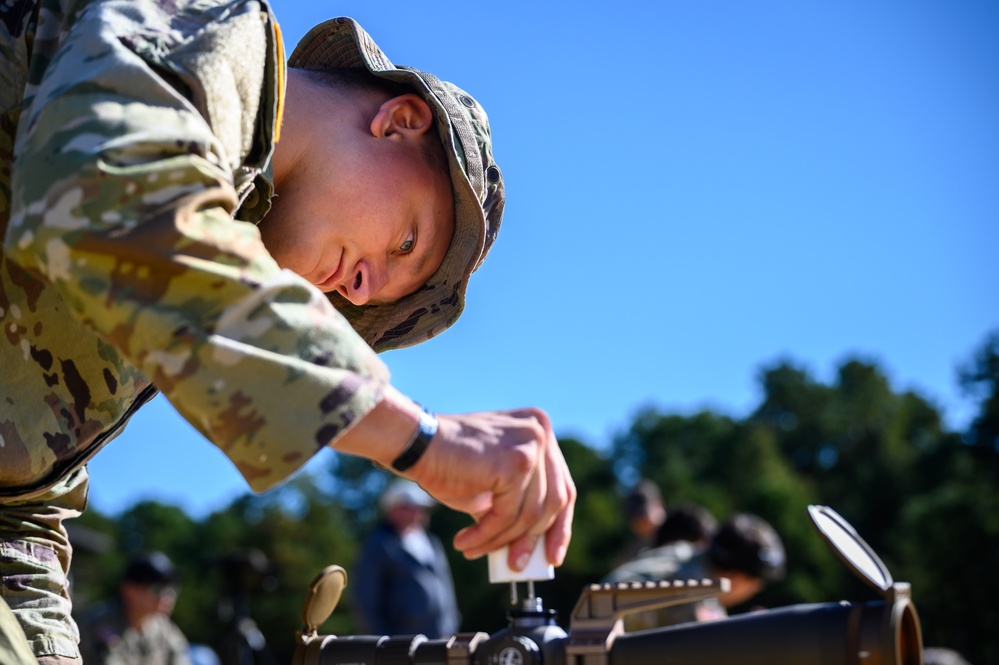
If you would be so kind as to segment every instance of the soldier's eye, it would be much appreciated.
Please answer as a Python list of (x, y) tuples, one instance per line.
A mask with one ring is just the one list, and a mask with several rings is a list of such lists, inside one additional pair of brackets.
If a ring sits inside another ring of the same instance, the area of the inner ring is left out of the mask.
[(408, 253), (411, 252), (415, 244), (415, 235), (412, 231), (405, 241), (400, 245), (399, 250), (404, 253)]

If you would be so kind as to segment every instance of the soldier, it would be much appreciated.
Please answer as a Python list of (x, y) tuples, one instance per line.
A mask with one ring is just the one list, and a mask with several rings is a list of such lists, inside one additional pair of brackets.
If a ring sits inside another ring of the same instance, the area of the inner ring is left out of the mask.
[(429, 74), (394, 65), (356, 22), (338, 18), (314, 27), (285, 62), (278, 23), (263, 0), (9, 0), (0, 12), (0, 307), (0, 556), (3, 594), (42, 664), (79, 662), (66, 582), (71, 554), (63, 522), (84, 510), (87, 488), (86, 462), (123, 428), (132, 414), (158, 392), (231, 459), (255, 492), (285, 480), (323, 446), (365, 457), (417, 482), (440, 502), (473, 515), (476, 523), (456, 535), (454, 546), (472, 559), (509, 543), (511, 566), (522, 568), (539, 537), (547, 532), (547, 559), (561, 565), (569, 541), (575, 489), (546, 414), (537, 408), (436, 417), (393, 388), (377, 352), (419, 343), (447, 329), (461, 314), (468, 277), (485, 258), (499, 230), (504, 200), (503, 177), (493, 158), (488, 118), (472, 95)]
[(88, 665), (190, 665), (189, 646), (186, 638), (170, 618), (177, 596), (177, 573), (170, 559), (162, 552), (153, 552), (134, 557), (128, 564), (120, 581), (118, 599), (95, 606), (81, 626), (81, 649)]

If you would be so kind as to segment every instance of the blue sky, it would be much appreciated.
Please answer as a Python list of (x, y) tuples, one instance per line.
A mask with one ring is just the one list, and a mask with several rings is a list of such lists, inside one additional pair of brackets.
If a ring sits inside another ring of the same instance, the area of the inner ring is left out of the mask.
[[(549, 411), (557, 431), (603, 447), (643, 405), (684, 413), (707, 407), (741, 418), (758, 402), (760, 367), (788, 358), (826, 381), (845, 357), (857, 356), (880, 363), (896, 390), (915, 390), (938, 405), (953, 428), (965, 427), (973, 409), (956, 384), (955, 370), (999, 323), (999, 5), (991, 0), (804, 3), (787, 1), (623, 2), (403, 2), (271, 0), (290, 49), (312, 24), (340, 14), (355, 17), (395, 62), (424, 68), (469, 90), (488, 110), (509, 196), (502, 231), (485, 265), (471, 278), (467, 311), (454, 327), (428, 344), (384, 355), (399, 389), (443, 414), (534, 405)], [(223, 455), (177, 416), (160, 396), (90, 464), (92, 505), (112, 514), (145, 497), (175, 503), (197, 516), (223, 506), (247, 487)], [(309, 468), (318, 468), (335, 453), (326, 450)]]

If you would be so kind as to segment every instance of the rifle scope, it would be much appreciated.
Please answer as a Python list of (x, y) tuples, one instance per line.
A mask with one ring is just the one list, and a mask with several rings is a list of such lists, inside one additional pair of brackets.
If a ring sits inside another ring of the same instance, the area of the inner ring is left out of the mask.
[(921, 631), (914, 607), (907, 599), (890, 605), (880, 602), (860, 604), (834, 603), (798, 605), (716, 621), (688, 624), (621, 635), (614, 642), (608, 662), (612, 665), (649, 665), (665, 663), (692, 665), (735, 663), (742, 665), (772, 665), (778, 663), (829, 665), (922, 665)]
[[(803, 665), (922, 665), (922, 650), (919, 622), (914, 606), (904, 597), (890, 605), (882, 602), (805, 604), (724, 619), (620, 634), (605, 642), (606, 649), (580, 649), (581, 644), (554, 624), (554, 617), (511, 611), (509, 628), (490, 636), (484, 633), (460, 633), (444, 639), (428, 639), (423, 636), (322, 636), (297, 650), (293, 665), (723, 665), (771, 665), (783, 663)], [(626, 601), (630, 588), (614, 590)]]
[(350, 636), (318, 635), (316, 631), (334, 609), (346, 583), (346, 572), (338, 566), (329, 566), (314, 580), (302, 611), (306, 629), (300, 633), (292, 665), (798, 665), (923, 665), (923, 649), (920, 623), (907, 583), (894, 582), (881, 560), (838, 514), (824, 506), (809, 506), (810, 516), (822, 535), (849, 567), (881, 593), (883, 600), (863, 603), (841, 602), (795, 605), (723, 619), (624, 633), (622, 618), (631, 613), (702, 600), (729, 591), (728, 579), (715, 579), (591, 585), (584, 589), (573, 611), (568, 634), (556, 624), (555, 612), (542, 608), (541, 599), (529, 596), (519, 608), (508, 611), (508, 627), (492, 635), (483, 632), (461, 633), (442, 639), (429, 639), (424, 636)]

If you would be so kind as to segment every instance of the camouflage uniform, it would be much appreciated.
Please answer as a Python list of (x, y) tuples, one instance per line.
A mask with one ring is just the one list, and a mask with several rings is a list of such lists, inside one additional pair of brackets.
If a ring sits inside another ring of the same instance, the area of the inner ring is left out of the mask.
[(190, 665), (188, 642), (177, 626), (163, 613), (149, 615), (143, 623), (141, 632), (129, 626), (125, 617), (124, 609), (119, 601), (95, 609), (92, 617), (80, 624), (83, 635), (81, 647), (86, 665)]
[(5, 603), (0, 602), (0, 663), (7, 665), (34, 665), (36, 661), (20, 625)]
[[(496, 233), (502, 208), (502, 183), (489, 148), (488, 123), (474, 99), (460, 98), (484, 142), (447, 146), (463, 156), (464, 190), (455, 190), (457, 215), (466, 215), (469, 199), (478, 216), (495, 214), (494, 224), (473, 232), (455, 231), (470, 248), (448, 276), (391, 306), (338, 309), (302, 278), (279, 268), (263, 246), (255, 225), (266, 214), (273, 191), (269, 162), (280, 125), (285, 64), (279, 29), (264, 0), (0, 0), (0, 234), (4, 239), (0, 270), (0, 597), (17, 613), (35, 653), (74, 658), (78, 655), (65, 582), (71, 552), (62, 522), (86, 507), (86, 461), (121, 431), (132, 414), (160, 390), (187, 420), (231, 459), (253, 490), (262, 491), (283, 480), (379, 402), (390, 377), (375, 352), (409, 345), (434, 335), (456, 319), (463, 305), (465, 277), (480, 264)], [(39, 593), (48, 599), (38, 612)]]

